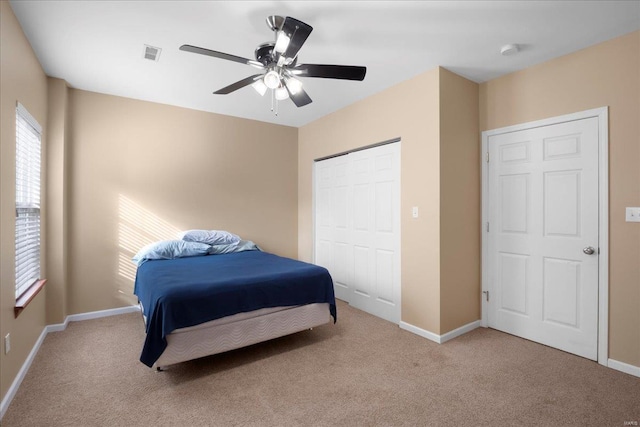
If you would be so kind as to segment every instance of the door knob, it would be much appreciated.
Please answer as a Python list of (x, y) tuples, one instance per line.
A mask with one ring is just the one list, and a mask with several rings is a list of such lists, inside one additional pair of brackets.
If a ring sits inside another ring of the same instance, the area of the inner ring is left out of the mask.
[(592, 247), (591, 246), (583, 248), (583, 252), (588, 255), (591, 255), (595, 253), (595, 249)]

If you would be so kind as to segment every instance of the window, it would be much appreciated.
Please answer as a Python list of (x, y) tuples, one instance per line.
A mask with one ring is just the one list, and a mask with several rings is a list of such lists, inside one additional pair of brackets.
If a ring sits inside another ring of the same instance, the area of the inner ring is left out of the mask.
[(16, 108), (16, 253), (16, 280), (15, 284), (16, 298), (22, 296), (40, 277), (40, 187), (41, 165), (41, 138), (42, 128), (23, 106), (19, 102)]

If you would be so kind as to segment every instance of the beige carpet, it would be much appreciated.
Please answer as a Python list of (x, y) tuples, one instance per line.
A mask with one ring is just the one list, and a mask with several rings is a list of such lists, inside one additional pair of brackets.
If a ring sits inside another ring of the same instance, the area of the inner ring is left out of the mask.
[(594, 362), (492, 330), (480, 328), (440, 346), (342, 303), (338, 305), (338, 322), (251, 347), (176, 365), (159, 374), (138, 361), (144, 335), (141, 316), (132, 314), (69, 324), (65, 332), (49, 334), (2, 422), (3, 426), (308, 426), (524, 426), (624, 426), (626, 421), (640, 422), (640, 379), (602, 366)]

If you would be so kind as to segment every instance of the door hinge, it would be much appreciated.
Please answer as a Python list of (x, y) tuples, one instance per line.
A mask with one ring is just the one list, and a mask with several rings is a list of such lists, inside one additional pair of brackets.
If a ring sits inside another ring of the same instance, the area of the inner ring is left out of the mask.
[(489, 152), (486, 152), (486, 162), (489, 163), (490, 155), (489, 157)]
[(489, 299), (489, 291), (482, 291), (483, 294), (485, 294), (486, 300), (488, 303)]
[(489, 232), (490, 230), (490, 223), (488, 222), (486, 222), (486, 232)]

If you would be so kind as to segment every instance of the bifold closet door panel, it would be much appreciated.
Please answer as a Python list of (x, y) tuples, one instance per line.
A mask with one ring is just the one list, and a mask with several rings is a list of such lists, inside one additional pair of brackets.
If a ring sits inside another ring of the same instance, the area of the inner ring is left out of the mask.
[(348, 302), (353, 291), (350, 289), (352, 265), (351, 256), (351, 216), (349, 200), (351, 196), (349, 161), (348, 156), (344, 155), (315, 163), (315, 263), (328, 269), (332, 275), (336, 297)]

